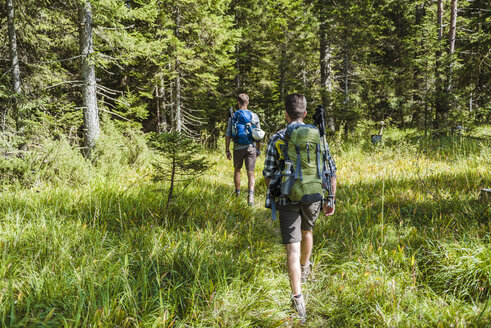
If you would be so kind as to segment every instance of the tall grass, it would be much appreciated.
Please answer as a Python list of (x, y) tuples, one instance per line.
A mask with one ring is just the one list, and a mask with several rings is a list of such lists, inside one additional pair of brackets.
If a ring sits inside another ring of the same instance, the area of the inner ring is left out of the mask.
[[(289, 282), (286, 274), (284, 249), (280, 242), (278, 222), (271, 222), (270, 211), (261, 207), (265, 190), (260, 172), (263, 163), (257, 163), (257, 207), (247, 207), (246, 198), (233, 198), (232, 165), (222, 154), (211, 152), (207, 155), (214, 166), (209, 174), (187, 184), (179, 184), (174, 203), (166, 210), (166, 184), (152, 184), (150, 165), (138, 156), (138, 150), (112, 161), (116, 155), (101, 155), (102, 160), (94, 165), (84, 164), (86, 177), (77, 183), (39, 178), (35, 185), (3, 185), (0, 200), (0, 322), (4, 327), (286, 327), (296, 325), (289, 302)], [(350, 141), (331, 145), (339, 170), (338, 204), (334, 217), (321, 217), (315, 229), (314, 264), (313, 278), (303, 286), (307, 296), (308, 327), (480, 327), (491, 326), (491, 285), (490, 206), (477, 201), (478, 190), (491, 184), (491, 152), (488, 143), (476, 140), (454, 139), (429, 139), (393, 132), (382, 145), (374, 146), (364, 141)], [(132, 154), (139, 160), (125, 160)]]

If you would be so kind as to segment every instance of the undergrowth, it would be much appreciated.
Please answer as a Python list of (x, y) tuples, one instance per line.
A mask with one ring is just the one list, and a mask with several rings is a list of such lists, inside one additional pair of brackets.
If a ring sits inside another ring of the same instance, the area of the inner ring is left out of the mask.
[[(21, 156), (3, 157), (0, 210), (0, 321), (2, 326), (19, 327), (279, 327), (296, 326), (289, 300), (290, 288), (286, 273), (284, 248), (280, 243), (278, 222), (271, 222), (270, 211), (263, 208), (265, 188), (261, 174), (263, 157), (259, 158), (256, 170), (256, 207), (248, 207), (246, 199), (233, 197), (232, 165), (220, 151), (209, 151), (206, 155), (214, 169), (196, 180), (178, 185), (172, 203), (166, 208), (168, 184), (152, 182), (151, 156), (142, 136), (108, 127), (102, 136), (94, 162), (85, 161), (71, 140), (46, 141), (40, 149), (30, 148)], [(490, 205), (477, 200), (480, 189), (491, 185), (491, 150), (485, 141), (462, 138), (425, 138), (413, 133), (394, 132), (384, 135), (384, 143), (375, 146), (364, 140), (333, 142), (330, 146), (338, 167), (338, 190), (336, 215), (320, 218), (314, 232), (313, 278), (303, 286), (307, 297), (307, 327), (486, 327), (491, 325), (491, 274)], [(11, 157), (26, 166), (16, 173), (7, 167)]]

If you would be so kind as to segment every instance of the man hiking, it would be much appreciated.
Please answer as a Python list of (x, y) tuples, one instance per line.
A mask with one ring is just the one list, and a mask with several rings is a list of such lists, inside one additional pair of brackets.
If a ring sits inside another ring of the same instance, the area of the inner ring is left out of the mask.
[(252, 133), (253, 129), (256, 131), (260, 129), (259, 119), (257, 115), (251, 111), (247, 109), (249, 102), (248, 94), (242, 93), (237, 96), (238, 110), (233, 113), (231, 111), (228, 122), (225, 139), (225, 150), (228, 161), (232, 159), (232, 155), (230, 151), (230, 140), (234, 141), (233, 157), (235, 194), (237, 197), (240, 196), (240, 172), (244, 162), (247, 173), (248, 181), (248, 204), (254, 206), (255, 169), (256, 157), (260, 155), (260, 142), (260, 138), (254, 138)]
[[(306, 125), (303, 121), (307, 113), (307, 102), (303, 95), (296, 93), (287, 96), (285, 100), (285, 117), (288, 124), (286, 128), (279, 131), (271, 137), (267, 147), (265, 162), (263, 173), (268, 188), (266, 198), (266, 207), (271, 208), (273, 212), (273, 220), (276, 216), (276, 207), (279, 212), (279, 219), (282, 241), (285, 245), (287, 258), (287, 270), (289, 275), (292, 292), (291, 300), (300, 320), (304, 322), (306, 317), (305, 302), (301, 289), (301, 282), (307, 280), (312, 268), (312, 264), (310, 260), (313, 244), (313, 228), (321, 210), (321, 205), (326, 215), (334, 214), (335, 206), (336, 180), (336, 168), (334, 160), (330, 156), (327, 144), (320, 136), (319, 129), (312, 125)], [(324, 199), (324, 189), (329, 189), (328, 198)]]

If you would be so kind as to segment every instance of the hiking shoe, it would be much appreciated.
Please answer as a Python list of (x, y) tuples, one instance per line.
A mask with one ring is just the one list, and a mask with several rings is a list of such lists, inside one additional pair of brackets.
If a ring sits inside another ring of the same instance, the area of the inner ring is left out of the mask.
[(235, 191), (235, 195), (237, 198), (240, 197), (240, 189), (236, 189)]
[(292, 306), (295, 310), (297, 312), (297, 316), (301, 323), (304, 323), (306, 320), (306, 311), (305, 302), (303, 294), (300, 294), (300, 296), (296, 297), (292, 295), (291, 299), (292, 301)]
[(310, 260), (309, 263), (306, 265), (305, 266), (301, 265), (301, 281), (303, 282), (307, 281), (308, 278), (311, 273), (313, 265), (313, 264)]
[(250, 206), (254, 206), (254, 194), (249, 193), (248, 198), (248, 205)]

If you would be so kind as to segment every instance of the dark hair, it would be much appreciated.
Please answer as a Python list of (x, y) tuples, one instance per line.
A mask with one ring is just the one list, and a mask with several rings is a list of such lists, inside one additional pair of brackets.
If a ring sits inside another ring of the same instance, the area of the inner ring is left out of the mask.
[(299, 93), (289, 94), (285, 99), (285, 109), (288, 114), (289, 118), (293, 120), (297, 120), (301, 118), (303, 118), (303, 116), (306, 111), (307, 102), (306, 101), (305, 96)]
[(237, 96), (237, 100), (241, 106), (249, 103), (249, 96), (247, 94), (243, 93), (242, 93)]

